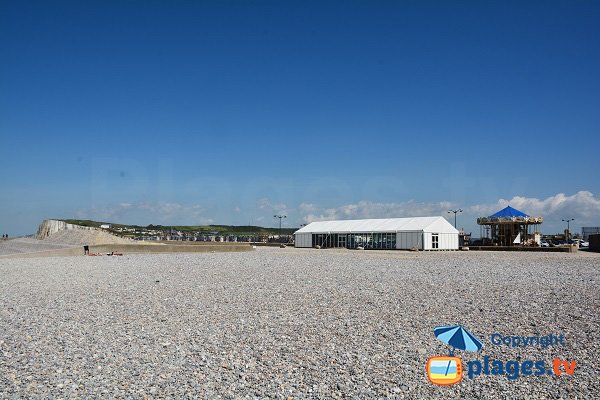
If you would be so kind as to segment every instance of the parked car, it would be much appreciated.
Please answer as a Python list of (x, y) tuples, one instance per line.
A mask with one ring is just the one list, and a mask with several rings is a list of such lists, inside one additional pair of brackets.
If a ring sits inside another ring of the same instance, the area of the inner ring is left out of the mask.
[(543, 247), (550, 247), (550, 243), (546, 242), (548, 241), (542, 240), (541, 239), (540, 246)]

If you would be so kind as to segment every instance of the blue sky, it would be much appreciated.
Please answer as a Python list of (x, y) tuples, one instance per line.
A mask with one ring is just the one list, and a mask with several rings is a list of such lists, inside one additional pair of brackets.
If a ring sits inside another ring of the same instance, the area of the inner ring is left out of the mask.
[(562, 218), (575, 217), (574, 227), (600, 225), (600, 181), (596, 173), (600, 143), (600, 3), (593, 1), (530, 2), (324, 1), (200, 1), (38, 2), (2, 1), (0, 11), (0, 231), (15, 235), (33, 232), (41, 219), (80, 217), (127, 223), (197, 224), (215, 223), (275, 226), (274, 213), (287, 213), (287, 226), (328, 218), (397, 217), (446, 213), (449, 208), (464, 208), (458, 224), (479, 233), (474, 219), (509, 203), (545, 217), (544, 232), (563, 230)]

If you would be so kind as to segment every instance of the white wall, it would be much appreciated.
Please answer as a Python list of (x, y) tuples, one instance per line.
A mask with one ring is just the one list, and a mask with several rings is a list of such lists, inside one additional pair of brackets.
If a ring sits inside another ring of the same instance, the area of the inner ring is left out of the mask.
[(295, 247), (308, 247), (308, 248), (312, 247), (312, 234), (310, 233), (299, 233), (295, 234)]
[(432, 249), (432, 235), (436, 232), (424, 232), (424, 245), (423, 250), (458, 250), (458, 233), (438, 233), (438, 249)]
[(423, 232), (398, 232), (396, 235), (396, 249), (410, 249), (414, 247), (420, 250), (423, 249)]

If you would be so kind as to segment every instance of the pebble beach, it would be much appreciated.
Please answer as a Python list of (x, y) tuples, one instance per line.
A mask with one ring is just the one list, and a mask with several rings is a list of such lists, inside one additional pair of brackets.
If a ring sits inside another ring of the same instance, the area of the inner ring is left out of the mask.
[[(0, 398), (423, 398), (462, 398), (585, 399), (600, 398), (599, 284), (600, 254), (589, 253), (459, 252), (438, 252), (369, 251), (261, 248), (249, 253), (143, 254), (118, 257), (65, 257), (0, 260)], [(511, 380), (505, 376), (483, 375), (467, 378), (450, 387), (430, 384), (425, 369), (428, 357), (447, 355), (450, 347), (435, 338), (432, 328), (442, 325), (463, 325), (484, 343), (479, 353), (455, 351), (464, 361), (487, 358), (501, 360), (543, 360), (550, 364), (555, 357), (577, 362), (573, 375), (522, 376)], [(545, 347), (533, 346), (515, 348), (491, 343), (491, 334), (506, 336), (564, 335), (564, 344)]]

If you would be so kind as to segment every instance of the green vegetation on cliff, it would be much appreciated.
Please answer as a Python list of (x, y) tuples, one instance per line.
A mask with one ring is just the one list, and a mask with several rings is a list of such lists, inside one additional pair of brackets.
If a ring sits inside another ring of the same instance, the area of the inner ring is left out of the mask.
[[(271, 235), (280, 233), (279, 228), (268, 228), (256, 226), (211, 225), (189, 226), (180, 226), (150, 225), (146, 226), (119, 224), (89, 220), (67, 219), (63, 219), (64, 222), (76, 225), (94, 227), (98, 228), (104, 224), (110, 224), (112, 230), (123, 228), (134, 229), (137, 231), (142, 230), (167, 231), (174, 230), (186, 233), (190, 232), (207, 233), (217, 232), (220, 235)], [(290, 235), (299, 228), (282, 228), (281, 233), (285, 235)]]

